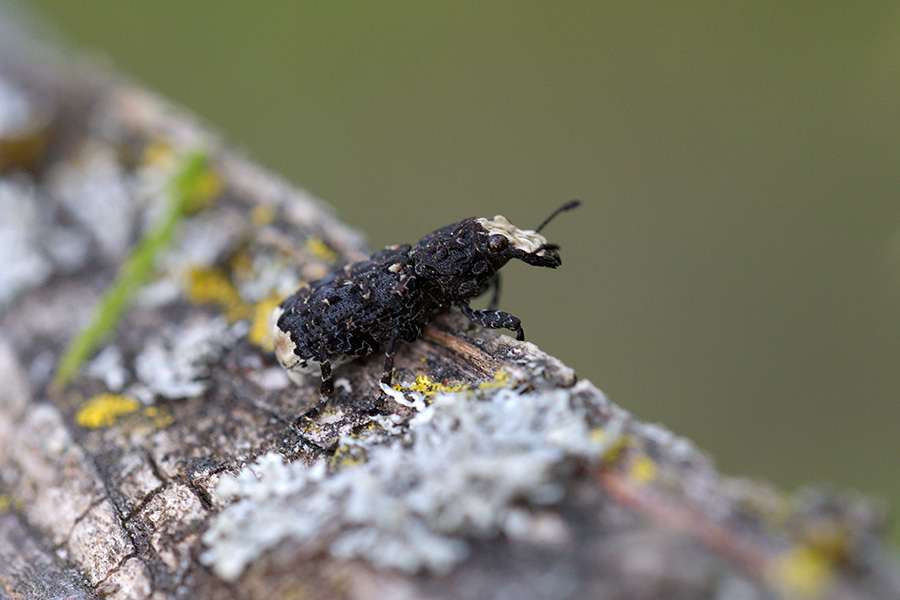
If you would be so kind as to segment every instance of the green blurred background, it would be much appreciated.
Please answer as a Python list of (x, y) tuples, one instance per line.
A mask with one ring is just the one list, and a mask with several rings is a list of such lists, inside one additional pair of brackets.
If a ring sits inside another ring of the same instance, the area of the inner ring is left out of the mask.
[(877, 2), (443, 2), (152, 2), (42, 0), (31, 5), (75, 47), (110, 59), (115, 68), (198, 113), (256, 160), (330, 203), (344, 220), (366, 232), (373, 248), (408, 241), (465, 216), (503, 214), (522, 227), (534, 227), (561, 201), (580, 196), (585, 207), (560, 217), (545, 233), (563, 247), (564, 267), (555, 273), (516, 264), (506, 268), (502, 306), (522, 318), (529, 340), (566, 362), (642, 419), (661, 422), (707, 449), (725, 472), (763, 477), (789, 488), (816, 481), (858, 488), (900, 506), (900, 404), (900, 2)]

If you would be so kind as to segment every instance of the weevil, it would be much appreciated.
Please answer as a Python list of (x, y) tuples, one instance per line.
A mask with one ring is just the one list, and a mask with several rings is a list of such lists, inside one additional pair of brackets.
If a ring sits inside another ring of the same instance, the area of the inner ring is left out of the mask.
[[(274, 322), (275, 351), (277, 359), (295, 382), (301, 383), (301, 375), (314, 374), (313, 362), (318, 363), (321, 377), (320, 403), (303, 416), (314, 416), (334, 391), (332, 367), (354, 357), (383, 352), (384, 360), (381, 382), (391, 385), (394, 353), (399, 341), (412, 342), (419, 338), (426, 323), (438, 313), (453, 307), (481, 327), (515, 331), (517, 340), (525, 340), (520, 318), (497, 309), (500, 290), (500, 269), (513, 258), (534, 266), (556, 268), (561, 265), (558, 245), (549, 243), (539, 232), (558, 214), (578, 206), (580, 201), (574, 200), (560, 206), (535, 230), (520, 230), (500, 214), (492, 218), (467, 218), (429, 233), (414, 245), (404, 244), (385, 248), (363, 261), (347, 265), (322, 278), (302, 286), (275, 309)], [(487, 292), (492, 287), (493, 292), (488, 309), (476, 310), (470, 307), (468, 300)]]

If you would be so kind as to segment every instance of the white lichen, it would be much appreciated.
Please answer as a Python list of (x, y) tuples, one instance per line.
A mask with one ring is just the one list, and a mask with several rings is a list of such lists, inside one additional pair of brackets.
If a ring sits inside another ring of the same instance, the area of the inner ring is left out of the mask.
[(89, 146), (83, 151), (81, 160), (78, 164), (62, 163), (52, 169), (50, 179), (50, 191), (84, 230), (88, 231), (105, 257), (112, 262), (118, 262), (128, 251), (132, 241), (133, 231), (137, 210), (132, 180), (128, 178), (113, 151), (99, 146)]
[(182, 399), (202, 394), (207, 388), (210, 367), (218, 361), (225, 349), (233, 343), (242, 333), (234, 327), (229, 327), (224, 315), (213, 319), (201, 318), (184, 324), (176, 331), (167, 331), (162, 335), (149, 338), (135, 360), (136, 375), (139, 383), (129, 389), (130, 393), (146, 403), (152, 402), (156, 395), (172, 399)]
[(24, 90), (11, 81), (0, 78), (0, 137), (15, 137), (23, 134), (33, 125), (34, 115), (32, 108), (34, 103)]
[(117, 392), (121, 391), (128, 380), (129, 376), (128, 371), (125, 367), (121, 351), (116, 345), (109, 345), (99, 352), (87, 365), (85, 369), (85, 375), (102, 381), (108, 390), (113, 392)]
[[(522, 501), (535, 506), (558, 502), (565, 493), (564, 469), (571, 459), (598, 460), (617, 439), (616, 426), (607, 423), (605, 436), (591, 435), (583, 402), (606, 402), (596, 389), (581, 384), (574, 389), (524, 393), (503, 389), (484, 402), (468, 394), (442, 393), (410, 421), (407, 434), (387, 443), (367, 448), (368, 461), (329, 473), (323, 461), (309, 467), (299, 463), (285, 464), (278, 454), (269, 454), (234, 477), (224, 477), (216, 491), (224, 501), (233, 503), (216, 517), (203, 539), (209, 548), (201, 558), (223, 578), (234, 581), (259, 554), (284, 542), (327, 548), (335, 558), (362, 558), (379, 568), (444, 573), (467, 556), (467, 537), (491, 537), (502, 531), (527, 531), (530, 512), (521, 510)], [(584, 393), (577, 403), (571, 400), (576, 393)]]
[(229, 222), (220, 214), (213, 211), (208, 211), (199, 214), (183, 222), (177, 240), (177, 244), (170, 252), (166, 253), (161, 261), (161, 270), (178, 274), (191, 267), (212, 267), (222, 258), (235, 243), (236, 233), (242, 230), (241, 224)]
[(0, 181), (0, 265), (0, 306), (7, 304), (23, 292), (40, 284), (48, 278), (52, 270), (51, 263), (41, 250), (41, 232), (38, 203), (33, 185), (24, 179), (7, 178)]

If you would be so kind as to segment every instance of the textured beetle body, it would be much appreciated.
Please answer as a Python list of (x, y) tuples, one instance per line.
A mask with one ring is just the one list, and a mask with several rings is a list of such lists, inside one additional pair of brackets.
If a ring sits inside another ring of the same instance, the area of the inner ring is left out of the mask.
[[(419, 337), (427, 321), (437, 313), (454, 306), (477, 324), (490, 328), (506, 328), (516, 331), (518, 339), (525, 339), (519, 318), (495, 309), (499, 291), (499, 271), (510, 259), (518, 259), (535, 266), (557, 268), (561, 263), (556, 246), (548, 242), (539, 232), (543, 225), (534, 231), (518, 229), (500, 215), (492, 219), (468, 218), (437, 230), (423, 237), (417, 244), (388, 247), (367, 260), (345, 266), (318, 280), (303, 286), (276, 309), (275, 323), (276, 356), (281, 364), (297, 382), (298, 375), (312, 372), (310, 362), (319, 362), (322, 377), (321, 394), (326, 397), (333, 392), (332, 363), (381, 351), (386, 354), (382, 382), (390, 383), (396, 341), (413, 342)], [(495, 289), (491, 307), (486, 310), (472, 310), (467, 300), (487, 291), (492, 285)], [(550, 217), (578, 205), (576, 201), (564, 205)]]
[(384, 249), (368, 260), (346, 266), (320, 279), (302, 287), (276, 309), (276, 355), (289, 374), (313, 372), (307, 363), (314, 361), (321, 363), (323, 356), (333, 362), (337, 358), (369, 355), (377, 351), (394, 336), (408, 342), (415, 341), (419, 336), (428, 311), (421, 298), (421, 290), (416, 289), (408, 258), (409, 244)]

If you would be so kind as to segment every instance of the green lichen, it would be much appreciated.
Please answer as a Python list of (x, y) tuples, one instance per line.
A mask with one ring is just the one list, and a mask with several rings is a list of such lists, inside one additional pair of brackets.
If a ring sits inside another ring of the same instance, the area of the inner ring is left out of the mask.
[(53, 387), (60, 390), (80, 370), (87, 358), (91, 356), (103, 338), (111, 333), (137, 292), (146, 282), (154, 271), (157, 258), (171, 245), (179, 225), (184, 218), (206, 206), (221, 190), (221, 181), (210, 167), (205, 152), (192, 152), (184, 157), (180, 167), (169, 183), (169, 201), (167, 210), (157, 223), (148, 231), (122, 265), (117, 277), (100, 299), (89, 322), (74, 338), (59, 361), (53, 380)]

